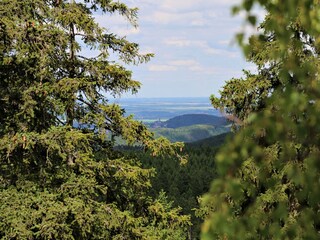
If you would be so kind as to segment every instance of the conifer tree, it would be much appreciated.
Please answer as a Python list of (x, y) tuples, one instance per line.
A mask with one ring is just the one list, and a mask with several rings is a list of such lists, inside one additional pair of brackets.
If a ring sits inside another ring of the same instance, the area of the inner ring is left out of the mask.
[(290, 0), (276, 1), (244, 0), (240, 6), (233, 8), (237, 12), (242, 10), (247, 13), (247, 21), (254, 25), (256, 17), (252, 14), (253, 5), (258, 4), (266, 10), (267, 14), (259, 33), (251, 37), (247, 45), (243, 40), (243, 34), (239, 35), (239, 41), (249, 59), (258, 66), (258, 74), (247, 73), (245, 79), (234, 79), (228, 82), (222, 91), (220, 98), (212, 97), (213, 104), (231, 114), (238, 120), (241, 126), (234, 139), (228, 142), (216, 157), (216, 164), (219, 177), (213, 181), (210, 192), (203, 198), (202, 213), (206, 215), (206, 220), (202, 228), (202, 239), (319, 239), (320, 226), (319, 209), (320, 196), (319, 187), (320, 172), (319, 157), (319, 105), (320, 90), (319, 79), (319, 51), (320, 35), (319, 0)]
[[(142, 169), (135, 159), (125, 159), (122, 154), (114, 150), (114, 137), (120, 136), (129, 143), (139, 142), (149, 152), (154, 155), (166, 152), (174, 154), (181, 148), (180, 144), (173, 145), (164, 139), (155, 140), (145, 126), (129, 117), (124, 117), (124, 110), (117, 105), (108, 103), (107, 95), (118, 95), (130, 91), (134, 93), (139, 89), (140, 83), (132, 79), (132, 73), (119, 63), (109, 60), (110, 54), (117, 54), (119, 60), (127, 64), (138, 64), (148, 61), (153, 54), (141, 55), (137, 44), (104, 29), (95, 21), (94, 14), (120, 14), (130, 22), (133, 26), (137, 26), (137, 9), (128, 7), (121, 2), (109, 0), (2, 0), (0, 4), (0, 144), (0, 239), (185, 239), (184, 227), (189, 224), (189, 218), (179, 214), (179, 209), (173, 209), (162, 193), (157, 200), (147, 196), (153, 170)], [(97, 55), (93, 57), (82, 56), (81, 52), (84, 48), (93, 50)]]

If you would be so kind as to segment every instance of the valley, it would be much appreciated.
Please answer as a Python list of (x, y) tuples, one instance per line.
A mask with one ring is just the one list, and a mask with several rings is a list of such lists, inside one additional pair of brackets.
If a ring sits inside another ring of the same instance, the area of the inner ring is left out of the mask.
[(230, 132), (230, 124), (226, 119), (221, 116), (220, 112), (212, 107), (208, 98), (158, 98), (140, 99), (120, 99), (114, 100), (126, 109), (126, 115), (133, 115), (135, 119), (143, 122), (154, 133), (156, 138), (161, 137), (166, 137), (172, 142), (183, 142), (188, 143), (197, 141), (219, 135), (225, 133)]

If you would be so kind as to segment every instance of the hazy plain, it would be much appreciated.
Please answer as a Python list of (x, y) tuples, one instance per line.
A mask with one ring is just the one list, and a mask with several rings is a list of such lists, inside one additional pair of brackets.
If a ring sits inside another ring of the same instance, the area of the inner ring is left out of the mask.
[(125, 110), (127, 115), (133, 114), (135, 119), (140, 120), (145, 122), (160, 121), (158, 120), (164, 121), (174, 117), (186, 114), (207, 114), (211, 115), (220, 116), (220, 112), (212, 107), (209, 98), (129, 98), (127, 99), (115, 99), (112, 101), (121, 105)]

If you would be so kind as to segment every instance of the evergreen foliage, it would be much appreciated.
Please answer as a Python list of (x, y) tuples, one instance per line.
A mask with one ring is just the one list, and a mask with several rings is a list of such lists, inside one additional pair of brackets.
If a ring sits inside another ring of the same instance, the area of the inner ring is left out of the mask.
[[(180, 209), (172, 208), (162, 193), (158, 199), (149, 198), (147, 194), (153, 170), (143, 169), (136, 160), (127, 159), (113, 149), (114, 137), (119, 135), (129, 143), (140, 142), (148, 152), (154, 155), (166, 152), (175, 154), (182, 144), (173, 145), (163, 138), (155, 140), (145, 126), (129, 117), (123, 117), (124, 110), (114, 104), (109, 104), (106, 95), (116, 95), (130, 91), (134, 93), (139, 89), (140, 83), (132, 79), (132, 74), (119, 63), (109, 60), (110, 54), (116, 54), (121, 62), (128, 64), (138, 64), (148, 61), (153, 54), (139, 55), (139, 46), (100, 27), (92, 15), (96, 13), (120, 14), (136, 27), (137, 9), (128, 7), (121, 2), (109, 0), (62, 1), (23, 0), (3, 0), (0, 4), (0, 106), (1, 110), (0, 121), (0, 238), (5, 239), (186, 239), (185, 227), (189, 226), (189, 217), (178, 214)], [(93, 50), (97, 55), (93, 57), (81, 56), (81, 51), (84, 47)]]
[[(182, 214), (191, 215), (191, 219), (192, 225), (189, 229), (189, 239), (199, 239), (200, 231), (200, 226), (204, 218), (200, 218), (195, 215), (195, 209), (199, 208), (198, 198), (209, 190), (210, 182), (216, 175), (214, 160), (214, 156), (217, 151), (217, 147), (200, 143), (188, 143), (182, 152), (188, 156), (188, 161), (186, 164), (182, 164), (178, 159), (162, 157), (157, 157), (150, 161), (150, 157), (140, 151), (129, 149), (128, 154), (137, 156), (138, 159), (141, 159), (142, 166), (146, 168), (153, 168), (156, 172), (155, 176), (151, 179), (152, 187), (150, 190), (150, 194), (156, 197), (162, 190), (166, 193), (169, 201), (172, 201), (173, 207), (182, 207)], [(221, 145), (224, 141), (224, 137), (212, 138), (210, 142), (217, 145)]]
[(251, 13), (256, 3), (266, 9), (267, 15), (260, 27), (260, 32), (249, 39), (249, 44), (245, 43), (243, 34), (238, 34), (238, 39), (248, 59), (258, 66), (258, 74), (247, 73), (245, 79), (234, 79), (228, 82), (221, 93), (221, 98), (212, 98), (214, 106), (223, 108), (227, 113), (231, 113), (243, 125), (232, 141), (228, 142), (216, 156), (216, 166), (219, 177), (212, 182), (210, 191), (203, 199), (202, 209), (198, 213), (206, 216), (206, 220), (202, 228), (202, 239), (320, 239), (320, 223), (319, 208), (320, 196), (319, 179), (320, 167), (319, 132), (320, 90), (319, 79), (320, 5), (318, 0), (285, 0), (281, 1), (255, 0), (244, 0), (241, 5), (234, 8), (234, 12), (244, 11), (247, 15), (247, 22), (254, 25), (257, 18)]

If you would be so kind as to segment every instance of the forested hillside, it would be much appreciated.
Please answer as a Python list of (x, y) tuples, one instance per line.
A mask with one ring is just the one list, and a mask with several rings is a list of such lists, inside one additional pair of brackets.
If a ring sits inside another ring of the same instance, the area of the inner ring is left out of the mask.
[(156, 138), (160, 137), (164, 137), (168, 139), (172, 142), (194, 142), (203, 139), (215, 136), (230, 131), (230, 122), (225, 118), (211, 115), (203, 114), (187, 114), (172, 118), (166, 121), (156, 121), (146, 124), (149, 128), (155, 135)]
[(210, 125), (190, 125), (192, 126), (185, 127), (181, 127), (173, 129), (174, 128), (158, 128), (150, 129), (151, 131), (155, 133), (155, 137), (165, 137), (171, 141), (172, 142), (192, 142), (207, 138), (218, 135), (222, 133), (229, 132), (231, 128), (227, 126), (217, 127)]
[(218, 135), (206, 138), (196, 141), (188, 143), (186, 143), (186, 146), (191, 148), (194, 147), (210, 147), (215, 148), (219, 147), (223, 144), (225, 143), (226, 139), (233, 137), (234, 133), (232, 132), (227, 132)]
[(228, 123), (226, 119), (225, 118), (211, 115), (203, 114), (186, 114), (188, 115), (183, 115), (172, 118), (168, 120), (163, 123), (163, 126), (169, 128), (177, 128), (190, 126), (195, 125), (205, 125), (218, 126), (216, 127), (227, 125)]

